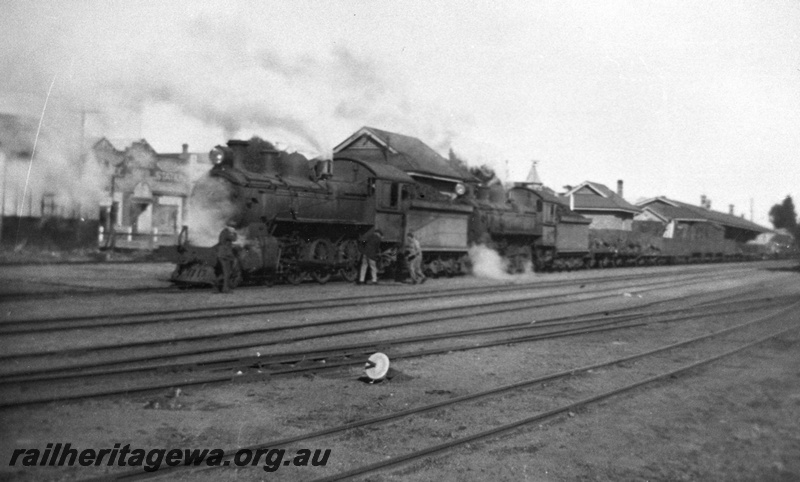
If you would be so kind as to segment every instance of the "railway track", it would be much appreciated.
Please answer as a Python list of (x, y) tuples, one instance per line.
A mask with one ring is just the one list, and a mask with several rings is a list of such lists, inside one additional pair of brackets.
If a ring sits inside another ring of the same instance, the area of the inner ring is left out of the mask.
[[(39, 290), (31, 292), (14, 292), (0, 293), (0, 302), (36, 301), (81, 297), (94, 298), (111, 295), (125, 297), (134, 297), (140, 295), (173, 295), (177, 297), (181, 297), (198, 290), (180, 288), (170, 285), (170, 280), (163, 278), (164, 286), (143, 286), (127, 288), (119, 288), (99, 287), (84, 285), (77, 285), (70, 283), (35, 280), (30, 283), (49, 286), (48, 290)], [(669, 272), (673, 269), (685, 269), (689, 268), (701, 270), (716, 269), (721, 266), (765, 266), (772, 265), (776, 261), (748, 261), (746, 262), (729, 262), (698, 265), (692, 264), (668, 266), (630, 267), (623, 267), (634, 269), (644, 268), (650, 273), (658, 273)], [(585, 271), (591, 274), (598, 273), (597, 277), (616, 276), (619, 271), (626, 271), (626, 269), (605, 269), (599, 268)], [(247, 285), (236, 288), (241, 291), (256, 290), (268, 290), (272, 288), (256, 285)], [(13, 268), (30, 266), (34, 267), (49, 266), (45, 264), (22, 265), (16, 264), (6, 266)], [(110, 263), (94, 263), (77, 263), (82, 267), (94, 265), (105, 267)], [(121, 262), (112, 264), (126, 265), (151, 264), (134, 262)], [(536, 272), (536, 276), (547, 277), (548, 273)], [(298, 290), (297, 286), (284, 285), (293, 290)], [(70, 266), (74, 263), (63, 263)], [(309, 286), (319, 286), (315, 284)]]
[[(510, 293), (573, 286), (577, 286), (581, 289), (586, 286), (674, 277), (676, 273), (668, 272), (653, 273), (648, 272), (629, 275), (621, 275), (605, 278), (590, 277), (586, 279), (542, 281), (538, 279), (533, 281), (525, 280), (503, 285), (453, 288), (440, 288), (425, 292), (399, 293), (374, 292), (352, 296), (296, 301), (251, 303), (222, 307), (217, 306), (130, 312), (4, 320), (0, 322), (0, 335), (25, 334), (92, 328), (102, 328), (185, 321), (214, 320), (244, 316), (252, 316), (311, 310), (325, 310), (335, 308), (355, 308), (365, 304), (376, 305), (403, 301), (412, 302), (457, 296), (466, 297), (505, 292)], [(733, 274), (750, 271), (738, 265), (730, 265), (713, 271), (713, 274), (729, 273)], [(697, 275), (704, 276), (706, 272)]]
[[(228, 382), (235, 379), (242, 381), (267, 376), (285, 375), (361, 364), (368, 354), (379, 349), (389, 349), (393, 358), (415, 357), (513, 343), (520, 343), (552, 338), (634, 327), (643, 324), (640, 320), (649, 317), (675, 315), (685, 312), (686, 308), (659, 312), (649, 312), (645, 309), (665, 302), (661, 301), (618, 311), (612, 315), (609, 311), (572, 317), (558, 318), (498, 326), (491, 324), (469, 329), (438, 332), (426, 335), (401, 338), (395, 337), (347, 345), (326, 345), (318, 349), (275, 353), (263, 356), (233, 356), (206, 358), (198, 362), (182, 362), (180, 357), (225, 353), (231, 347), (196, 349), (176, 353), (174, 349), (168, 354), (156, 357), (141, 355), (125, 359), (107, 360), (70, 366), (57, 360), (38, 369), (4, 374), (0, 379), (4, 394), (0, 406), (8, 406), (148, 391), (178, 386)], [(507, 301), (480, 312), (449, 314), (405, 323), (412, 324), (430, 323), (447, 319), (526, 310), (538, 307), (536, 302), (517, 302), (511, 307)], [(375, 326), (369, 326), (335, 333), (327, 332), (305, 337), (327, 339), (337, 335), (375, 331)], [(425, 349), (397, 351), (397, 347), (441, 343), (444, 340), (464, 340), (459, 343)], [(246, 342), (246, 347), (283, 344), (284, 340), (258, 343)], [(720, 307), (730, 312), (730, 302), (723, 300)], [(143, 363), (166, 359), (172, 361), (156, 365)], [(661, 282), (648, 289), (661, 289), (665, 284)], [(483, 341), (475, 341), (475, 337), (493, 337)], [(695, 282), (709, 281), (707, 277)], [(154, 374), (158, 375), (156, 382), (152, 380)], [(639, 284), (640, 291), (648, 290)], [(299, 341), (302, 337), (296, 337), (291, 341)], [(5, 366), (12, 366), (12, 359)], [(136, 373), (141, 379), (132, 378)]]
[[(253, 329), (198, 335), (117, 343), (84, 345), (70, 348), (38, 349), (23, 353), (10, 353), (0, 356), (0, 360), (8, 361), (52, 355), (68, 355), (163, 346), (169, 346), (169, 357), (195, 355), (281, 343), (285, 344), (309, 339), (356, 333), (382, 328), (394, 328), (440, 321), (461, 316), (466, 317), (553, 306), (563, 303), (595, 300), (617, 296), (623, 290), (631, 288), (626, 286), (605, 287), (601, 285), (591, 289), (580, 289), (554, 296), (547, 295), (489, 302), (485, 301), (469, 304), (460, 304), (431, 309), (394, 310), (390, 313), (355, 317), (327, 318), (317, 322), (274, 326)], [(250, 337), (257, 335), (272, 335), (282, 332), (297, 332), (311, 329), (320, 329), (314, 334), (254, 342)], [(657, 280), (636, 285), (637, 293), (655, 290), (675, 282), (674, 280)], [(699, 283), (720, 277), (730, 278), (731, 272), (717, 275), (705, 275), (680, 279), (677, 284)], [(205, 342), (215, 345), (204, 348), (176, 349), (175, 344), (183, 342)], [(515, 291), (527, 296), (530, 286), (512, 286), (507, 290), (489, 290), (483, 293), (496, 294), (503, 291)], [(125, 358), (120, 362), (127, 363), (158, 357), (158, 354), (149, 354)], [(345, 324), (361, 323), (366, 326), (331, 332), (330, 327)], [(451, 298), (453, 293), (449, 290), (443, 292), (414, 299)], [(218, 343), (233, 337), (246, 337), (246, 343)], [(395, 301), (394, 296), (384, 297), (383, 302)], [(418, 320), (402, 320), (402, 318), (424, 317)], [(105, 359), (102, 363), (111, 364), (114, 360)], [(323, 304), (316, 309), (328, 309)], [(475, 293), (467, 293), (467, 297), (473, 297)], [(248, 315), (265, 314), (260, 312)], [(382, 323), (374, 324), (379, 319)], [(441, 316), (430, 316), (435, 313)]]
[[(696, 369), (741, 352), (772, 339), (800, 329), (796, 313), (800, 305), (796, 294), (792, 303), (764, 314), (757, 308), (744, 313), (745, 320), (715, 331), (669, 343), (636, 353), (521, 380), (489, 389), (341, 424), (314, 431), (268, 440), (258, 444), (227, 450), (224, 460), (230, 461), (239, 450), (255, 451), (295, 446), (299, 443), (339, 435), (338, 444), (348, 444), (344, 434), (361, 428), (359, 440), (368, 436), (370, 440), (388, 437), (395, 441), (377, 461), (364, 461), (364, 454), (346, 464), (350, 467), (336, 474), (323, 473), (321, 469), (305, 468), (303, 475), (324, 476), (316, 480), (325, 481), (342, 480), (391, 469), (426, 459), (438, 454), (479, 441), (489, 441), (503, 434), (519, 430), (535, 430), (534, 425), (582, 409), (587, 409), (626, 393), (633, 393), (658, 382), (671, 381)], [(482, 412), (494, 414), (511, 413), (500, 424), (492, 417), (482, 421), (468, 433), (459, 434), (444, 442), (433, 440), (423, 448), (404, 444), (398, 434), (409, 427), (399, 423), (425, 423), (421, 416), (444, 409), (448, 410), (447, 424), (456, 432), (468, 431), (458, 427), (458, 409), (481, 402)], [(213, 471), (213, 467), (179, 467), (164, 467), (157, 472), (129, 471), (110, 475), (119, 480), (140, 480), (161, 477), (175, 478), (190, 471)], [(568, 398), (555, 393), (551, 396), (548, 390), (562, 384), (571, 384), (589, 380), (590, 374), (598, 379)], [(631, 381), (628, 371), (635, 361), (637, 365), (648, 363), (643, 375)], [(530, 399), (539, 402), (544, 399), (553, 399), (553, 403), (531, 413)], [(290, 478), (297, 476), (287, 467), (281, 474)], [(695, 314), (699, 320), (709, 315), (703, 312)], [(516, 406), (524, 407), (525, 415), (520, 415)], [(692, 379), (678, 379), (680, 383), (691, 383)], [(260, 467), (251, 468), (260, 472)]]

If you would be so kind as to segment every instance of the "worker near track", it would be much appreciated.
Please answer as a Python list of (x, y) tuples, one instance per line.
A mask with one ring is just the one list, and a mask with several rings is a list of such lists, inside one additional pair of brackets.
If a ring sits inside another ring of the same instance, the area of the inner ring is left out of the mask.
[(217, 289), (223, 293), (232, 293), (231, 276), (234, 270), (235, 256), (233, 249), (233, 242), (237, 240), (237, 233), (230, 227), (226, 227), (220, 232), (218, 243), (215, 250), (216, 258), (217, 285)]
[(361, 261), (360, 274), (358, 283), (362, 285), (365, 281), (367, 268), (371, 269), (371, 279), (373, 284), (377, 284), (377, 261), (380, 254), (380, 248), (382, 240), (382, 230), (376, 229), (364, 234), (360, 239), (359, 245), (361, 254)]
[(407, 268), (413, 284), (424, 283), (426, 278), (422, 271), (422, 250), (419, 242), (411, 231), (408, 231), (404, 252), (407, 264)]

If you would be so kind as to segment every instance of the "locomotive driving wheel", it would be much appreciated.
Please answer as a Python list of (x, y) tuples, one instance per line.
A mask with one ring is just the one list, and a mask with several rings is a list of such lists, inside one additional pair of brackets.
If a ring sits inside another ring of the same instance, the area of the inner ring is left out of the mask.
[(331, 272), (325, 265), (331, 263), (333, 256), (333, 245), (328, 239), (320, 238), (315, 240), (309, 245), (308, 252), (308, 260), (321, 263), (318, 267), (312, 270), (310, 274), (314, 280), (321, 284), (325, 284), (331, 277)]
[(347, 265), (339, 270), (340, 275), (348, 282), (353, 282), (358, 278), (359, 272), (359, 267), (358, 263), (360, 256), (358, 245), (358, 241), (354, 239), (344, 239), (339, 245), (337, 251), (337, 263)]

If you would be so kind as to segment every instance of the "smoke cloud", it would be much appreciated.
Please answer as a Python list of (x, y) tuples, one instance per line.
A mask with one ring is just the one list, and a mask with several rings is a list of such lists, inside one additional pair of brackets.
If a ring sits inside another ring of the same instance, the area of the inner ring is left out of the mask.
[(61, 217), (88, 218), (96, 217), (99, 203), (104, 197), (103, 189), (109, 181), (102, 168), (92, 157), (81, 163), (81, 153), (75, 141), (55, 123), (43, 124), (40, 128), (38, 119), (0, 115), (0, 157), (2, 181), (2, 209), (4, 215), (19, 216), (39, 216), (43, 214), (53, 214)]
[(208, 247), (215, 245), (218, 241), (219, 234), (228, 224), (237, 211), (236, 206), (231, 200), (232, 189), (229, 183), (222, 179), (205, 175), (196, 182), (193, 192), (189, 199), (185, 221), (188, 231), (190, 243), (195, 246)]
[(514, 281), (524, 281), (533, 280), (535, 277), (530, 263), (527, 264), (523, 273), (512, 274), (508, 273), (509, 264), (508, 260), (504, 259), (497, 251), (484, 245), (474, 245), (469, 248), (468, 252), (472, 265), (472, 274), (477, 277), (499, 280)]
[[(232, 2), (204, 2), (202, 8), (194, 3), (90, 2), (69, 5), (45, 0), (33, 3), (12, 1), (6, 11), (7, 28), (0, 29), (0, 39), (7, 47), (0, 55), (0, 67), (14, 94), (0, 99), (0, 112), (14, 110), (38, 116), (51, 83), (53, 88), (44, 121), (60, 114), (71, 119), (59, 133), (46, 121), (42, 134), (52, 139), (49, 150), (41, 150), (41, 164), (54, 162), (53, 168), (41, 166), (43, 171), (55, 174), (38, 176), (43, 185), (65, 173), (64, 164), (74, 166), (79, 146), (85, 148), (92, 137), (145, 138), (160, 152), (175, 152), (183, 142), (206, 149), (232, 138), (249, 138), (255, 135), (271, 140), (282, 150), (299, 151), (308, 157), (330, 158), (332, 148), (364, 124), (416, 136), (444, 153), (459, 132), (467, 131), (473, 121), (469, 116), (444, 109), (410, 94), (413, 73), (397, 71), (390, 56), (378, 57), (359, 51), (343, 31), (332, 37), (325, 33), (298, 31), (295, 38), (279, 38), (270, 25), (288, 20), (282, 7)], [(103, 189), (108, 183), (107, 174), (97, 173), (97, 178), (83, 178), (71, 168), (69, 187), (75, 194), (88, 184), (92, 192)], [(161, 132), (152, 130), (161, 121), (166, 127)], [(269, 9), (280, 10), (270, 18)]]

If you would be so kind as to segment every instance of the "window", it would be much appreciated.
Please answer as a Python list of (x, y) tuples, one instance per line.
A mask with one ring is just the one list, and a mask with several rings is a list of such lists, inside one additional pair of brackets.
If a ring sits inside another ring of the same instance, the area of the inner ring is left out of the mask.
[(379, 202), (379, 207), (391, 209), (395, 210), (398, 209), (400, 192), (399, 184), (387, 181), (379, 181), (378, 186), (378, 192), (377, 194)]
[(55, 195), (51, 193), (47, 193), (42, 197), (41, 204), (41, 216), (44, 217), (49, 216), (53, 216), (57, 215), (57, 208), (55, 200)]

